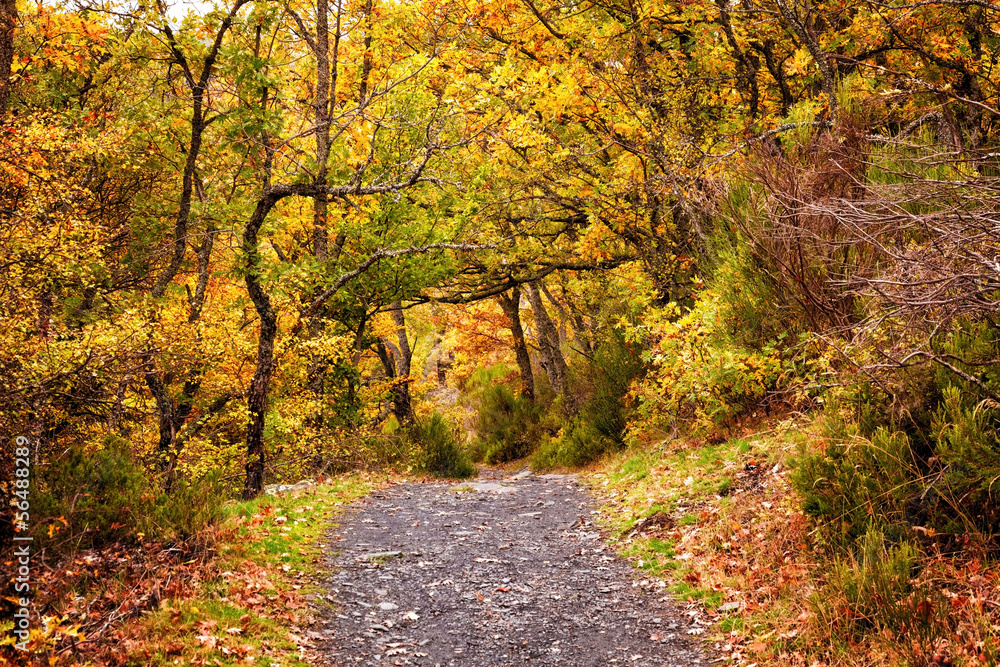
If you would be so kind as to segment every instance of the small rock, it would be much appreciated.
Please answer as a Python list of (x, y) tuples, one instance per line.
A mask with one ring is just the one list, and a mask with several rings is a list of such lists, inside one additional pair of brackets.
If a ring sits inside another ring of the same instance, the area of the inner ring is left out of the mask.
[(380, 610), (385, 611), (393, 611), (398, 609), (398, 605), (390, 602), (383, 602), (379, 604)]

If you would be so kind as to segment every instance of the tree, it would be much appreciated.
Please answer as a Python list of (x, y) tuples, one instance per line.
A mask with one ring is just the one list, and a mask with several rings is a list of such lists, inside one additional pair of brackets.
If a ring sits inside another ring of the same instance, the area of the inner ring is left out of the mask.
[(19, 17), (15, 0), (4, 0), (0, 5), (0, 118), (6, 113), (10, 95), (12, 66), (14, 55), (14, 35)]
[[(170, 56), (170, 63), (181, 69), (191, 102), (188, 140), (183, 151), (184, 160), (173, 232), (172, 255), (151, 288), (152, 300), (162, 299), (181, 268), (190, 240), (190, 219), (196, 184), (204, 194), (204, 186), (199, 184), (199, 165), (205, 133), (209, 126), (224, 116), (225, 110), (212, 110), (209, 91), (225, 39), (241, 9), (250, 0), (236, 0), (222, 18), (211, 39), (208, 49), (196, 57), (197, 67), (192, 66), (192, 59), (187, 55), (166, 14), (166, 8), (161, 3), (155, 29), (164, 36)], [(204, 419), (196, 420), (190, 430), (184, 430), (203, 380), (204, 361), (198, 360), (187, 370), (178, 398), (174, 399), (161, 371), (156, 368), (156, 353), (149, 349), (144, 355), (146, 367), (145, 380), (154, 399), (159, 415), (159, 440), (157, 448), (161, 466), (167, 473), (167, 485), (171, 483), (175, 463), (184, 443), (206, 423)], [(201, 244), (196, 248), (197, 276), (195, 290), (187, 294), (188, 325), (194, 325), (200, 320), (205, 302), (214, 242), (218, 231), (210, 215), (201, 234)], [(232, 395), (225, 391), (209, 405), (205, 416), (216, 414), (226, 406)]]
[(515, 285), (508, 293), (502, 293), (497, 296), (497, 300), (508, 320), (513, 340), (513, 346), (521, 380), (521, 395), (533, 402), (535, 398), (534, 380), (530, 357), (525, 338), (520, 315), (521, 290), (519, 285)]

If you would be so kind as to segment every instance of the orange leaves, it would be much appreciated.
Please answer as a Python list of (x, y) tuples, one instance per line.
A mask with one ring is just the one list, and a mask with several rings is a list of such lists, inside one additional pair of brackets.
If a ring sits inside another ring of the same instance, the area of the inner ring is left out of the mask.
[(17, 56), (12, 69), (20, 76), (34, 76), (53, 70), (61, 70), (65, 73), (79, 74), (94, 68), (98, 55), (105, 52), (107, 28), (99, 23), (80, 14), (58, 10), (38, 2), (35, 13), (22, 15), (23, 24), (19, 31), (19, 38), (36, 48), (21, 50), (22, 55)]
[(496, 303), (491, 300), (455, 307), (442, 312), (437, 318), (441, 330), (447, 332), (441, 344), (454, 354), (454, 362), (451, 371), (456, 383), (462, 383), (479, 367), (486, 367), (508, 358), (511, 354), (511, 339), (506, 318)]

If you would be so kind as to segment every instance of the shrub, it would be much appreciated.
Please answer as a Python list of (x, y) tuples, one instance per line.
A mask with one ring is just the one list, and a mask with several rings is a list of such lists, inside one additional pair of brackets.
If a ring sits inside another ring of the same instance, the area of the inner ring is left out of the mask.
[(996, 482), (1000, 477), (1000, 443), (997, 430), (996, 409), (983, 402), (971, 406), (957, 385), (944, 388), (943, 398), (932, 423), (935, 445), (934, 471), (939, 471), (940, 482), (931, 489), (940, 500), (946, 515), (936, 520), (939, 529), (949, 532), (957, 532), (964, 529), (978, 531), (992, 537), (1000, 531), (1000, 507)]
[(987, 542), (1000, 534), (1000, 504), (995, 480), (1000, 479), (1000, 439), (996, 407), (961, 385), (950, 374), (925, 375), (919, 382), (901, 376), (901, 392), (892, 399), (882, 398), (867, 384), (859, 383), (830, 403), (819, 420), (821, 449), (801, 450), (791, 480), (802, 499), (804, 511), (822, 522), (824, 534), (835, 542), (860, 538), (871, 523), (902, 535), (915, 525), (945, 534), (977, 533)]
[(719, 298), (718, 316), (721, 332), (740, 347), (751, 349), (761, 349), (777, 340), (793, 339), (802, 332), (801, 314), (788, 294), (782, 290), (776, 280), (774, 267), (770, 261), (754, 250), (752, 246), (742, 235), (734, 234), (730, 240), (731, 246), (723, 251), (720, 258), (721, 262), (713, 276), (712, 285)]
[(616, 330), (610, 336), (598, 343), (589, 370), (590, 381), (593, 387), (592, 395), (582, 408), (580, 414), (583, 421), (591, 425), (600, 436), (614, 443), (621, 444), (631, 411), (626, 399), (632, 382), (642, 374), (645, 366), (635, 344), (626, 341), (621, 333)]
[(479, 391), (475, 425), (478, 440), (477, 449), (483, 460), (489, 463), (503, 463), (519, 459), (528, 455), (540, 439), (541, 431), (539, 424), (540, 411), (536, 405), (526, 398), (514, 394), (505, 384), (490, 384)]
[(831, 632), (850, 641), (860, 641), (867, 633), (886, 631), (895, 636), (901, 635), (907, 638), (907, 657), (916, 659), (917, 664), (927, 664), (919, 659), (929, 657), (938, 636), (946, 630), (947, 607), (941, 594), (929, 585), (919, 583), (920, 550), (910, 542), (887, 543), (882, 533), (875, 527), (869, 527), (858, 541), (856, 548), (835, 559), (825, 584), (810, 600), (820, 632)]
[(181, 479), (174, 483), (169, 493), (160, 493), (157, 498), (157, 512), (151, 514), (146, 521), (148, 534), (156, 536), (181, 539), (195, 536), (206, 527), (219, 523), (224, 517), (223, 499), (224, 493), (221, 481), (221, 471), (212, 471), (202, 478), (193, 480)]
[(604, 435), (592, 424), (585, 421), (575, 420), (559, 437), (545, 441), (534, 454), (531, 459), (533, 466), (539, 469), (549, 469), (557, 467), (580, 467), (595, 460), (607, 451), (617, 448), (617, 443)]
[(416, 422), (408, 428), (408, 434), (418, 448), (418, 468), (433, 476), (447, 478), (465, 478), (474, 476), (476, 471), (467, 454), (457, 443), (451, 426), (439, 413), (433, 413), (429, 419)]
[(135, 459), (124, 440), (109, 437), (100, 451), (87, 452), (80, 448), (69, 449), (60, 459), (40, 467), (38, 493), (33, 502), (34, 513), (47, 524), (47, 535), (39, 535), (40, 539), (58, 550), (88, 548), (119, 541), (129, 541), (144, 536), (163, 539), (185, 539), (223, 518), (217, 474), (195, 481), (179, 480), (168, 494), (150, 482), (150, 476)]
[(845, 442), (830, 442), (821, 451), (809, 453), (804, 450), (794, 465), (792, 483), (802, 499), (803, 511), (821, 522), (827, 536), (838, 544), (861, 537), (873, 522), (883, 527), (896, 526), (905, 531), (908, 516), (915, 515), (915, 505), (920, 502), (919, 469), (911, 451), (909, 438), (902, 432), (879, 429), (870, 440), (857, 435)]
[(684, 422), (697, 429), (710, 429), (733, 422), (736, 418), (761, 407), (768, 407), (780, 392), (787, 397), (792, 396), (790, 380), (800, 384), (802, 379), (789, 372), (794, 362), (778, 353), (782, 340), (758, 350), (741, 346), (725, 334), (719, 311), (720, 297), (710, 290), (702, 294), (692, 311), (675, 321), (665, 321), (651, 317), (646, 325), (650, 333), (658, 337), (647, 356), (650, 366), (648, 374), (633, 386), (633, 394), (638, 400), (640, 422), (632, 435), (647, 436), (655, 431), (670, 431), (673, 423)]
[(617, 330), (598, 343), (593, 358), (586, 367), (585, 376), (576, 382), (588, 384), (588, 395), (580, 410), (561, 431), (558, 437), (543, 443), (531, 460), (537, 468), (576, 467), (588, 464), (607, 452), (622, 447), (625, 429), (632, 411), (626, 399), (632, 381), (643, 372), (644, 366), (640, 356)]

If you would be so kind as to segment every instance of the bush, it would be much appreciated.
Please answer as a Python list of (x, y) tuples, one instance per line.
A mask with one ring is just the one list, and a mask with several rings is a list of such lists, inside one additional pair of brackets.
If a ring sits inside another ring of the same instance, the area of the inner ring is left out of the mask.
[(958, 386), (949, 386), (943, 390), (943, 398), (932, 423), (935, 446), (934, 470), (939, 472), (940, 482), (932, 489), (941, 500), (946, 515), (935, 522), (942, 531), (952, 532), (967, 530), (977, 531), (993, 537), (1000, 531), (1000, 506), (996, 481), (1000, 478), (1000, 441), (997, 428), (996, 409), (983, 402), (971, 405)]
[(845, 544), (864, 535), (873, 523), (884, 529), (895, 525), (901, 532), (906, 530), (909, 518), (915, 517), (920, 502), (919, 467), (910, 447), (909, 438), (902, 432), (879, 429), (870, 440), (858, 435), (845, 442), (830, 442), (821, 451), (809, 453), (803, 451), (794, 465), (792, 483), (802, 500), (803, 511), (822, 523), (828, 538), (837, 544)]
[(919, 659), (930, 656), (938, 636), (947, 630), (945, 623), (947, 610), (943, 596), (929, 585), (918, 583), (921, 555), (919, 549), (909, 542), (888, 543), (878, 529), (871, 526), (859, 540), (856, 548), (845, 556), (836, 558), (825, 584), (810, 600), (820, 632), (831, 632), (850, 641), (860, 641), (870, 632), (887, 631), (894, 636), (901, 635), (908, 639), (904, 652), (918, 664), (927, 664)]
[(478, 403), (475, 421), (475, 428), (478, 438), (477, 449), (482, 459), (489, 463), (503, 463), (523, 458), (529, 454), (541, 438), (541, 430), (539, 423), (540, 411), (536, 405), (526, 398), (514, 394), (505, 384), (491, 384), (482, 388), (478, 393)]
[(714, 273), (712, 282), (714, 290), (719, 296), (718, 314), (720, 327), (725, 336), (741, 347), (751, 349), (761, 349), (777, 340), (793, 339), (803, 332), (801, 314), (788, 293), (782, 290), (775, 278), (773, 263), (754, 250), (751, 244), (741, 235), (734, 235), (730, 240), (731, 246), (723, 251), (720, 264)]
[(47, 534), (37, 536), (57, 550), (95, 547), (114, 542), (139, 539), (140, 535), (160, 539), (185, 539), (223, 518), (216, 475), (197, 481), (178, 481), (170, 493), (166, 493), (150, 482), (150, 476), (135, 459), (124, 440), (109, 437), (100, 451), (87, 452), (80, 448), (69, 449), (60, 459), (40, 468), (38, 492), (33, 501), (33, 513), (47, 524)]
[(222, 475), (220, 471), (213, 471), (201, 479), (195, 480), (182, 479), (175, 482), (169, 493), (159, 495), (156, 501), (158, 509), (156, 513), (151, 515), (147, 524), (148, 534), (155, 536), (184, 539), (196, 535), (205, 528), (219, 523), (224, 517)]
[[(1000, 531), (1000, 505), (996, 480), (1000, 478), (1000, 411), (990, 400), (980, 400), (972, 387), (949, 372), (913, 372), (898, 377), (897, 394), (891, 399), (883, 397), (868, 384), (859, 383), (832, 400), (818, 421), (823, 446), (818, 450), (802, 450), (791, 479), (803, 502), (804, 511), (822, 522), (825, 534), (834, 541), (859, 539), (871, 523), (898, 534), (909, 532), (911, 526), (922, 526), (944, 535), (978, 534), (983, 541), (995, 540)], [(954, 350), (961, 342), (950, 341), (945, 348)]]
[(708, 290), (700, 297), (693, 310), (675, 321), (664, 321), (651, 317), (646, 325), (650, 333), (658, 337), (647, 357), (651, 365), (647, 376), (633, 386), (633, 391), (639, 402), (638, 410), (642, 420), (635, 430), (635, 435), (647, 437), (656, 431), (669, 432), (677, 422), (685, 422), (696, 429), (712, 429), (733, 422), (736, 418), (762, 407), (766, 408), (781, 393), (787, 401), (793, 394), (789, 379), (800, 384), (801, 378), (795, 376), (792, 359), (784, 359), (779, 351), (784, 346), (781, 339), (759, 350), (744, 347), (728, 337), (724, 330), (719, 295)]
[(631, 384), (644, 370), (644, 364), (632, 345), (616, 330), (608, 337), (598, 343), (593, 358), (586, 367), (585, 376), (575, 381), (588, 386), (586, 399), (578, 413), (562, 430), (558, 437), (544, 443), (531, 459), (537, 468), (576, 467), (588, 464), (607, 452), (620, 448), (624, 442), (624, 433), (632, 412), (626, 398)]
[(418, 468), (431, 476), (447, 478), (466, 478), (474, 476), (477, 471), (470, 461), (468, 455), (456, 442), (452, 428), (440, 414), (434, 412), (428, 420), (415, 423), (407, 429), (409, 436), (418, 448)]
[(626, 341), (621, 333), (615, 330), (612, 335), (598, 343), (589, 370), (593, 393), (579, 413), (584, 422), (590, 424), (597, 433), (607, 440), (620, 445), (632, 411), (626, 400), (632, 382), (643, 373), (645, 366), (635, 344)]
[(594, 461), (606, 452), (617, 448), (617, 443), (603, 435), (594, 425), (585, 421), (575, 420), (571, 427), (558, 437), (544, 442), (534, 454), (531, 460), (534, 467), (540, 469), (549, 469), (559, 467), (579, 467)]

